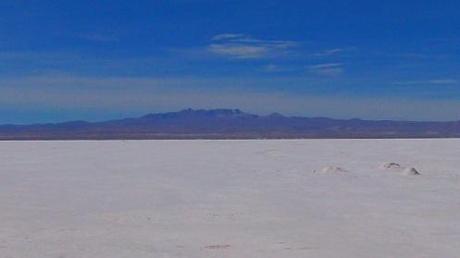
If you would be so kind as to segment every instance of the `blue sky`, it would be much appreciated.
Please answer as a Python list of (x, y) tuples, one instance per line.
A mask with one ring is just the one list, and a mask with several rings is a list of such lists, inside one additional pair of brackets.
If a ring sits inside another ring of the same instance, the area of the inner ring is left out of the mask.
[(1, 0), (0, 5), (0, 123), (49, 122), (80, 119), (101, 120), (188, 108), (237, 108), (261, 114), (279, 112), (289, 115), (322, 116), (346, 118), (433, 120), (460, 120), (460, 1), (358, 1), (220, 0), (158, 0), (154, 1), (96, 0), (62, 1), (40, 0)]

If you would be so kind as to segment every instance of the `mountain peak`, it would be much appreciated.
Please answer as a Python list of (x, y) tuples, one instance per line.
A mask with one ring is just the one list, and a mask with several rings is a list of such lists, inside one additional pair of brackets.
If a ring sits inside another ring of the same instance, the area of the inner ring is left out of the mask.
[(188, 108), (177, 112), (161, 113), (154, 113), (148, 114), (142, 117), (144, 119), (151, 119), (159, 117), (164, 118), (169, 118), (202, 117), (217, 118), (215, 117), (222, 118), (226, 117), (233, 118), (231, 117), (253, 116), (257, 115), (252, 115), (244, 112), (239, 109), (196, 109)]
[(220, 114), (243, 114), (244, 112), (239, 109), (229, 109), (225, 108), (219, 109), (197, 109), (187, 108), (189, 109), (184, 109), (178, 112), (179, 113), (201, 113)]
[(233, 117), (237, 116), (237, 117), (241, 116), (250, 115), (250, 114), (244, 112), (239, 109), (223, 109), (225, 108), (219, 109), (208, 109), (210, 110), (204, 109), (195, 109), (190, 108), (177, 112), (178, 115), (202, 116), (211, 117)]
[(279, 113), (275, 112), (273, 113), (272, 113), (267, 117), (274, 118), (284, 118), (285, 116)]

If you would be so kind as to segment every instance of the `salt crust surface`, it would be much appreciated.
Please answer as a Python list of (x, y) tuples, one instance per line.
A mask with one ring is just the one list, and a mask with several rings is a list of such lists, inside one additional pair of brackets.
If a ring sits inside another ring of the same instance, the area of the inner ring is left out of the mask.
[[(185, 257), (189, 258), (220, 257), (262, 258), (299, 257), (458, 257), (460, 248), (460, 140), (285, 140), (221, 141), (100, 141), (38, 142), (0, 142), (0, 258), (62, 258)], [(380, 165), (389, 161), (420, 171), (420, 176), (406, 176), (402, 173), (386, 173)]]

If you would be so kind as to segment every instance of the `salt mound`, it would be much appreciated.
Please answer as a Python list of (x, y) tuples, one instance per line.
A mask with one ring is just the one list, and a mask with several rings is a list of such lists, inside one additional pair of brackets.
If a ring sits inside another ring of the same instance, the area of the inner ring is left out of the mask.
[(420, 173), (415, 168), (411, 167), (404, 167), (397, 163), (392, 162), (388, 162), (383, 164), (380, 166), (381, 169), (386, 170), (393, 172), (397, 172), (402, 175), (420, 175)]
[(382, 169), (400, 169), (402, 168), (400, 164), (392, 162), (388, 162), (383, 164), (379, 167)]
[(415, 168), (411, 167), (412, 168), (405, 168), (402, 173), (404, 175), (420, 175), (420, 174)]
[(332, 166), (328, 166), (321, 169), (319, 173), (324, 174), (338, 174), (345, 173), (349, 172), (347, 170), (340, 167)]

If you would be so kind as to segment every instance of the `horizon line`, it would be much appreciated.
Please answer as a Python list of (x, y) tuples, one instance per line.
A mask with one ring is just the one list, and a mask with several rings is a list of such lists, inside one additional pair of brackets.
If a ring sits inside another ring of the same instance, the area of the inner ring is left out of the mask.
[(70, 123), (101, 123), (113, 121), (117, 121), (127, 119), (137, 119), (152, 115), (170, 114), (186, 112), (199, 112), (222, 111), (228, 111), (260, 117), (279, 116), (286, 118), (293, 118), (316, 119), (325, 119), (341, 121), (348, 121), (355, 120), (377, 122), (398, 122), (421, 123), (451, 123), (460, 122), (460, 120), (444, 120), (440, 121), (434, 120), (415, 120), (393, 119), (368, 119), (356, 117), (348, 118), (339, 118), (324, 116), (315, 116), (293, 115), (285, 115), (280, 112), (271, 112), (266, 114), (262, 114), (254, 112), (247, 112), (239, 108), (192, 108), (183, 108), (175, 111), (153, 112), (145, 113), (142, 115), (132, 116), (128, 116), (121, 118), (108, 119), (91, 121), (82, 119), (65, 120), (54, 122), (46, 122), (24, 123), (0, 123), (0, 126), (20, 126), (43, 125), (54, 125)]

